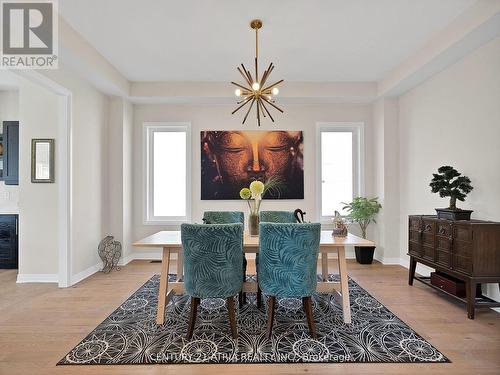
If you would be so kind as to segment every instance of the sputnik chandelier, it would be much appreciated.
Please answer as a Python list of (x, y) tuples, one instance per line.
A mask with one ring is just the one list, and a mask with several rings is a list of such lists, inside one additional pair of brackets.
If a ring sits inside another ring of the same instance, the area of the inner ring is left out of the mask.
[(250, 25), (255, 31), (256, 38), (255, 61), (255, 76), (253, 77), (249, 70), (248, 71), (242, 63), (237, 69), (244, 79), (245, 83), (239, 84), (235, 82), (230, 82), (234, 85), (238, 87), (235, 91), (235, 96), (242, 98), (237, 103), (238, 107), (231, 113), (233, 114), (250, 103), (242, 122), (244, 124), (255, 103), (258, 126), (261, 124), (261, 115), (264, 117), (269, 116), (272, 122), (275, 122), (267, 106), (268, 105), (283, 113), (283, 110), (278, 107), (275, 103), (274, 97), (280, 92), (277, 86), (284, 80), (280, 80), (272, 84), (265, 86), (268, 79), (275, 66), (271, 61), (269, 66), (259, 78), (258, 65), (258, 31), (262, 26), (262, 20), (256, 19), (251, 21)]

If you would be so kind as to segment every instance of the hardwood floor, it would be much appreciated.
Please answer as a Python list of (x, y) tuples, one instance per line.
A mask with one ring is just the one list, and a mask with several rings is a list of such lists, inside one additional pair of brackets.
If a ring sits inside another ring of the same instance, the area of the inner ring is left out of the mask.
[[(475, 321), (467, 319), (464, 305), (460, 304), (417, 282), (412, 288), (407, 285), (407, 270), (399, 266), (384, 266), (379, 263), (360, 265), (352, 261), (348, 261), (349, 274), (364, 288), (447, 356), (454, 363), (448, 364), (298, 364), (260, 365), (140, 365), (130, 366), (54, 366), (58, 361), (130, 295), (154, 274), (160, 272), (160, 263), (153, 264), (146, 261), (133, 261), (119, 272), (114, 271), (108, 275), (98, 273), (70, 288), (60, 289), (53, 284), (15, 284), (16, 270), (0, 270), (0, 375), (35, 374), (174, 374), (178, 375), (202, 373), (207, 374), (297, 374), (301, 373), (320, 374), (446, 374), (500, 374), (500, 315), (492, 310), (477, 310)], [(171, 270), (175, 270), (175, 262), (171, 266)]]

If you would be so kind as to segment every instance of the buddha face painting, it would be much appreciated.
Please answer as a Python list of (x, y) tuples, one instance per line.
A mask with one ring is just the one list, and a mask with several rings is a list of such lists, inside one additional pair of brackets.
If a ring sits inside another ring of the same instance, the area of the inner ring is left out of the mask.
[(303, 169), (303, 137), (301, 131), (202, 131), (201, 136), (201, 154), (202, 174), (201, 199), (239, 199), (239, 192), (241, 188), (246, 187), (254, 180), (265, 182), (272, 178), (280, 182), (278, 191), (268, 192), (264, 198), (271, 199), (302, 199), (304, 194)]

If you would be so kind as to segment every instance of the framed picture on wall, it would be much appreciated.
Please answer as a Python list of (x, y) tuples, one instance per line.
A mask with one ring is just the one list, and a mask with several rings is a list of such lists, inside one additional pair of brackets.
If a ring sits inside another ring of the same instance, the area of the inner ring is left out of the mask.
[(55, 139), (32, 139), (31, 156), (31, 183), (55, 183), (54, 170), (54, 155)]
[(201, 155), (201, 200), (217, 200), (240, 199), (239, 192), (243, 187), (248, 187), (252, 181), (257, 180), (264, 182), (271, 178), (280, 181), (280, 187), (276, 191), (266, 192), (265, 199), (304, 199), (303, 146), (303, 131), (202, 131), (200, 135)]

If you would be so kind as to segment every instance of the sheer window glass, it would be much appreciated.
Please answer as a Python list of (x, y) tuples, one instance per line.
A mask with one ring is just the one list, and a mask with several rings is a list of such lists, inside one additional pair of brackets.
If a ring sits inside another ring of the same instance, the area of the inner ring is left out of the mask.
[(190, 141), (188, 125), (170, 124), (145, 124), (146, 156), (146, 187), (145, 218), (147, 223), (166, 222), (182, 222), (189, 221), (190, 211), (190, 151), (189, 147)]
[(318, 206), (320, 210), (320, 220), (326, 221), (333, 216), (336, 210), (342, 215), (348, 214), (343, 209), (344, 205), (340, 202), (350, 202), (354, 196), (362, 195), (362, 163), (362, 124), (356, 123), (323, 123), (318, 125), (318, 162), (319, 188), (318, 195), (319, 199)]

